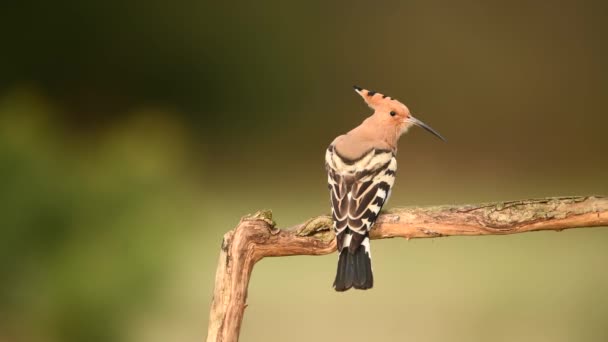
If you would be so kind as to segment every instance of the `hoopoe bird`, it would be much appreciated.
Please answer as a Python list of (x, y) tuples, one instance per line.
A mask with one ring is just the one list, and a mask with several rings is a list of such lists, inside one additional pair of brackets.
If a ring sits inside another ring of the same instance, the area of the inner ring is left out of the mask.
[(331, 200), (333, 225), (336, 236), (339, 258), (336, 277), (333, 286), (336, 291), (345, 291), (353, 287), (357, 289), (368, 289), (373, 287), (369, 234), (383, 206), (390, 196), (397, 168), (396, 154), (398, 138), (414, 125), (421, 127), (445, 141), (443, 137), (429, 126), (412, 116), (408, 108), (401, 102), (379, 93), (354, 86), (355, 90), (374, 112), (358, 126), (347, 133), (336, 138), (326, 150), (325, 161)]

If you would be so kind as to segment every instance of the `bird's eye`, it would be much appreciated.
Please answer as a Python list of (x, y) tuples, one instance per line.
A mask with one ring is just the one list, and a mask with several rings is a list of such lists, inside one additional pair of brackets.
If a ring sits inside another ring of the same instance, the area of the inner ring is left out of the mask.
[(396, 112), (395, 111), (391, 111), (390, 114), (391, 116), (395, 116), (396, 114)]

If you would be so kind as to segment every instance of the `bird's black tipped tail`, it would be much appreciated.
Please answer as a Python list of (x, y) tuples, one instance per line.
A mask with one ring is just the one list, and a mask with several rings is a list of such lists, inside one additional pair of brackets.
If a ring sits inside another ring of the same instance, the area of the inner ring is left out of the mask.
[(373, 276), (371, 266), (371, 259), (369, 254), (366, 250), (364, 245), (360, 245), (353, 253), (349, 252), (349, 248), (345, 245), (340, 253), (338, 264), (336, 277), (334, 283), (335, 290), (340, 292), (345, 291), (353, 287), (356, 289), (368, 289), (373, 287)]

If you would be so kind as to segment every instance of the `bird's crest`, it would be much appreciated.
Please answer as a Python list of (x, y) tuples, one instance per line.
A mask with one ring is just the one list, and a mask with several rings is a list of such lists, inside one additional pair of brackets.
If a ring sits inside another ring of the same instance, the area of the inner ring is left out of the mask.
[(370, 90), (364, 89), (360, 87), (355, 85), (353, 87), (356, 92), (363, 98), (370, 108), (375, 110), (382, 106), (387, 104), (393, 101), (398, 101), (386, 95)]

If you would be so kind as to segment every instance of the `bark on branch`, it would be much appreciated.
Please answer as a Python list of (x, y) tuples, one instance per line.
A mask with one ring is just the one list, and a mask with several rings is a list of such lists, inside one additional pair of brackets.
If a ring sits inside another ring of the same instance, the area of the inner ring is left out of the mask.
[[(403, 208), (393, 209), (382, 213), (371, 232), (371, 239), (403, 237), (408, 239), (463, 235), (500, 235), (545, 230), (560, 230), (574, 228), (608, 226), (608, 197), (562, 197), (455, 206), (443, 206), (420, 208)], [(216, 274), (214, 295), (209, 320), (207, 342), (237, 342), (246, 303), (248, 283), (254, 264), (265, 257), (300, 255), (323, 255), (335, 251), (336, 247), (330, 216), (318, 216), (296, 226), (286, 229), (277, 229), (270, 211), (261, 211), (243, 218), (235, 228), (224, 235)]]

